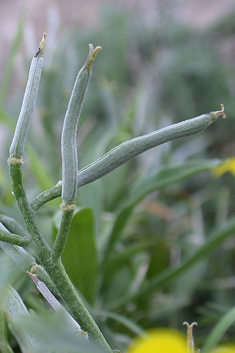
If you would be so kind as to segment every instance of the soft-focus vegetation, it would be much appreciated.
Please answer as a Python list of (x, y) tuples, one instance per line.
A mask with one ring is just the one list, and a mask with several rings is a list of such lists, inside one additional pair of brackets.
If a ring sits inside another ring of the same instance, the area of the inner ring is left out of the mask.
[[(37, 106), (28, 139), (23, 173), (26, 189), (31, 201), (39, 193), (55, 185), (61, 178), (60, 138), (64, 115), (75, 77), (87, 55), (87, 43), (102, 45), (103, 49), (97, 58), (92, 80), (81, 117), (78, 142), (79, 168), (83, 167), (122, 142), (165, 126), (218, 109), (221, 102), (225, 105), (227, 120), (220, 119), (202, 134), (168, 143), (146, 152), (100, 179), (79, 189), (78, 208), (73, 219), (67, 244), (62, 260), (70, 277), (111, 347), (124, 351), (132, 339), (150, 328), (167, 327), (185, 332), (184, 321), (199, 323), (194, 332), (196, 345), (205, 353), (220, 343), (235, 342), (234, 320), (235, 290), (234, 262), (235, 246), (235, 196), (234, 163), (232, 159), (221, 167), (223, 161), (234, 155), (235, 116), (233, 107), (235, 82), (234, 58), (225, 55), (225, 49), (234, 39), (234, 12), (203, 31), (192, 30), (163, 16), (160, 23), (146, 25), (138, 11), (106, 4), (100, 11), (102, 19), (95, 29), (85, 29), (75, 24), (63, 30), (58, 38), (58, 45), (52, 53), (48, 48), (48, 65), (45, 60)], [(19, 352), (21, 348), (30, 346), (36, 332), (45, 339), (47, 350), (62, 352), (100, 352), (98, 348), (71, 334), (70, 325), (62, 325), (65, 319), (60, 312), (49, 315), (50, 310), (47, 302), (35, 288), (35, 284), (20, 268), (29, 270), (23, 257), (1, 242), (0, 265), (0, 295), (3, 299), (7, 283), (15, 287), (10, 292), (13, 300), (19, 307), (15, 318), (9, 311), (5, 317), (4, 304), (0, 306), (0, 352)], [(0, 110), (0, 126), (6, 136), (1, 143), (0, 170), (0, 214), (13, 218), (23, 226), (22, 220), (12, 195), (7, 166), (8, 151), (22, 98), (23, 86), (11, 94), (10, 83)], [(41, 228), (51, 245), (57, 232), (61, 216), (60, 199), (55, 199), (37, 211)], [(22, 26), (21, 22), (14, 45), (17, 49), (11, 51), (9, 62), (15, 63)], [(37, 352), (46, 352), (41, 344), (33, 345)], [(9, 68), (6, 72), (10, 79), (14, 73)], [(5, 218), (1, 216), (0, 221), (8, 228)], [(26, 78), (29, 63), (24, 63)], [(19, 265), (11, 262), (6, 253)], [(10, 330), (7, 337), (6, 321)], [(19, 332), (22, 326), (26, 332)]]

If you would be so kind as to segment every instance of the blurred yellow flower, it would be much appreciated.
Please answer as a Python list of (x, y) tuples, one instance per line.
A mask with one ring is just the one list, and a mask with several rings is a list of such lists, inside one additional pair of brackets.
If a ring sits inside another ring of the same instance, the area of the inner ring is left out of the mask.
[(227, 159), (227, 160), (223, 163), (217, 167), (213, 169), (214, 174), (218, 177), (219, 177), (227, 172), (231, 172), (234, 176), (235, 174), (235, 157)]
[(125, 353), (183, 353), (187, 353), (187, 342), (185, 337), (180, 333), (176, 331), (168, 329), (155, 329), (149, 331), (146, 336), (140, 337), (133, 341)]
[(212, 353), (235, 353), (235, 345), (224, 345), (226, 346), (222, 346), (215, 348), (217, 349), (214, 349)]

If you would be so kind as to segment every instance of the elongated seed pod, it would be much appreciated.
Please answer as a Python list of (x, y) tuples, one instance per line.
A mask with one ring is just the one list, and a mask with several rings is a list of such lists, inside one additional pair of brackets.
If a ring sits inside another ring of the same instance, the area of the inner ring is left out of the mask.
[(13, 158), (19, 158), (19, 159), (23, 156), (25, 148), (25, 144), (30, 122), (33, 112), (37, 97), (43, 64), (43, 53), (45, 45), (46, 34), (44, 32), (42, 40), (39, 45), (39, 49), (33, 58), (31, 64), (27, 83), (22, 105), (17, 124), (12, 142), (10, 148), (10, 157)]
[[(201, 116), (187, 120), (153, 132), (130, 140), (123, 143), (114, 148), (104, 155), (79, 171), (77, 177), (77, 186), (78, 188), (94, 181), (100, 178), (140, 154), (163, 143), (179, 138), (185, 137), (199, 133), (205, 129), (221, 115), (225, 118), (224, 110), (224, 106), (221, 104), (222, 110), (201, 115)], [(50, 189), (43, 192), (31, 202), (31, 207), (36, 211), (44, 204), (52, 200), (61, 195), (62, 183), (58, 181), (58, 184)]]
[(93, 48), (92, 43), (89, 46), (89, 54), (86, 62), (78, 74), (75, 82), (68, 106), (63, 126), (61, 142), (62, 164), (62, 199), (64, 204), (72, 204), (77, 196), (77, 176), (78, 168), (77, 145), (77, 133), (79, 120), (85, 96), (89, 83), (92, 72), (92, 64), (97, 54), (101, 47)]
[(210, 124), (216, 120), (218, 116), (222, 114), (225, 117), (223, 104), (221, 105), (222, 109), (221, 111), (213, 112), (175, 124), (136, 138), (126, 141), (114, 148), (104, 155), (78, 172), (78, 180), (77, 187), (80, 187), (102, 177), (123, 164), (140, 154), (152, 148), (172, 140), (196, 134), (201, 132), (207, 128)]

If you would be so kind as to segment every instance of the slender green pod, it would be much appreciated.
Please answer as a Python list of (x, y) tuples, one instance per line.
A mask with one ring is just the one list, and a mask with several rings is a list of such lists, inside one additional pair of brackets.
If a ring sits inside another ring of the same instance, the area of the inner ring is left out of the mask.
[(92, 44), (89, 45), (89, 54), (86, 62), (78, 74), (75, 82), (66, 113), (62, 133), (61, 143), (62, 163), (62, 199), (64, 204), (73, 204), (77, 196), (77, 176), (78, 168), (77, 145), (77, 132), (79, 120), (85, 96), (89, 83), (92, 72), (92, 64), (97, 54), (101, 47), (97, 47), (94, 49)]
[(140, 154), (152, 148), (172, 140), (196, 134), (201, 132), (204, 130), (221, 115), (225, 118), (224, 107), (221, 103), (222, 110), (201, 115), (201, 116), (183, 121), (142, 136), (140, 136), (124, 142), (117, 146), (101, 157), (78, 172), (78, 182), (77, 186), (78, 188), (95, 180), (100, 178)]
[(14, 135), (10, 148), (10, 158), (14, 158), (21, 159), (24, 153), (27, 134), (29, 127), (30, 122), (33, 112), (37, 97), (43, 64), (43, 53), (45, 45), (46, 34), (44, 33), (37, 52), (33, 58), (31, 63), (28, 80), (24, 96), (20, 113)]
[[(221, 103), (221, 111), (212, 112), (207, 114), (204, 114), (198, 117), (190, 119), (184, 121), (153, 132), (127, 141), (117, 146), (90, 164), (79, 171), (77, 175), (77, 188), (81, 187), (98, 179), (140, 154), (154, 147), (175, 139), (185, 137), (199, 133), (203, 131), (221, 115), (225, 118), (224, 107)], [(62, 187), (60, 181), (54, 187), (39, 194), (31, 203), (32, 208), (36, 211), (44, 204), (55, 198), (60, 196)]]

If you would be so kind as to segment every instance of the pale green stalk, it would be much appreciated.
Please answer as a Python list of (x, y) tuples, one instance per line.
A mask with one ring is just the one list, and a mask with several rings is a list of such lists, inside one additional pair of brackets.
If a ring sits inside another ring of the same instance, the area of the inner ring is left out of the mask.
[(195, 349), (193, 333), (193, 327), (199, 324), (195, 323), (197, 322), (193, 322), (192, 324), (187, 323), (189, 322), (185, 322), (182, 324), (187, 326), (187, 353), (195, 353)]
[(17, 234), (10, 233), (9, 231), (5, 230), (2, 224), (0, 222), (0, 241), (2, 241), (20, 246), (25, 246), (29, 244), (31, 239), (30, 238), (29, 236), (25, 237), (23, 237)]
[(70, 205), (66, 206), (62, 204), (63, 209), (61, 221), (59, 231), (55, 240), (52, 250), (52, 255), (51, 255), (54, 262), (58, 261), (61, 257), (64, 251), (66, 244), (68, 235), (73, 217), (74, 211), (76, 207), (75, 205)]
[(24, 227), (20, 224), (14, 219), (8, 216), (0, 214), (0, 222), (6, 227), (9, 232), (17, 234), (23, 236), (28, 236), (28, 234)]

